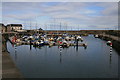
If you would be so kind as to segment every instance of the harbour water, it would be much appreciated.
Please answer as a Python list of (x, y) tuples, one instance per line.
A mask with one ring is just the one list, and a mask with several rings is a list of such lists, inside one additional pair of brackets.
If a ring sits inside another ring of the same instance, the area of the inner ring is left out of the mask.
[(112, 48), (112, 53), (110, 53), (110, 46), (106, 45), (106, 41), (104, 41), (98, 38), (94, 38), (93, 34), (88, 36), (86, 36), (82, 37), (87, 44), (88, 44), (87, 48), (85, 48), (81, 46), (77, 47), (71, 46), (68, 48), (60, 48), (57, 46), (53, 46), (51, 47), (47, 46), (43, 46), (39, 48), (36, 48), (32, 46), (31, 49), (29, 45), (23, 45), (15, 47), (9, 42), (7, 42), (7, 48), (10, 53), (10, 55), (17, 66), (25, 78), (117, 78), (118, 76), (118, 56), (119, 58), (118, 52), (117, 52), (113, 49)]

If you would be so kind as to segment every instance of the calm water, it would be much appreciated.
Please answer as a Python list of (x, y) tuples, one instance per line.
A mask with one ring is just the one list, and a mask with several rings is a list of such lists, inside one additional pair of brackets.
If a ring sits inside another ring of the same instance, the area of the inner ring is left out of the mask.
[(100, 39), (96, 38), (94, 38), (91, 34), (90, 36), (84, 37), (84, 42), (87, 42), (88, 46), (87, 49), (84, 49), (84, 47), (78, 47), (78, 49), (75, 49), (77, 48), (73, 46), (68, 48), (65, 48), (60, 51), (60, 50), (57, 45), (50, 48), (47, 46), (45, 46), (40, 48), (36, 48), (32, 47), (31, 51), (29, 45), (24, 45), (16, 47), (16, 48), (12, 46), (8, 41), (7, 43), (8, 51), (9, 51), (12, 58), (21, 72), (25, 78), (65, 78), (117, 78), (118, 76), (118, 53), (113, 49), (111, 57), (110, 54), (110, 47), (106, 45), (106, 42)]

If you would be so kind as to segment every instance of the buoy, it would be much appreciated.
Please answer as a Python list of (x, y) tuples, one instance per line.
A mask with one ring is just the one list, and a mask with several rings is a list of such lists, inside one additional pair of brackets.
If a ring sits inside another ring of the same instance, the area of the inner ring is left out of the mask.
[(112, 50), (109, 51), (112, 52)]
[(58, 47), (61, 49), (59, 49), (61, 53), (62, 51), (62, 46)]
[(111, 41), (110, 46), (112, 46), (112, 42)]
[(59, 47), (62, 48), (62, 46)]
[(112, 47), (110, 47), (110, 55), (112, 55)]

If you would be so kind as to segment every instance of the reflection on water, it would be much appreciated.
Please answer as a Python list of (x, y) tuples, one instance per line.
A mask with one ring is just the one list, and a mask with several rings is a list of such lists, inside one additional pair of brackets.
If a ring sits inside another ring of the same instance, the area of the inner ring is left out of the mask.
[(62, 63), (62, 55), (60, 51), (60, 63)]
[(112, 57), (111, 59), (112, 55), (111, 53), (110, 56), (110, 63), (111, 65)]
[(58, 46), (60, 55), (60, 63), (62, 63), (62, 46)]
[(106, 45), (106, 42), (94, 37), (90, 35), (91, 36), (85, 37), (83, 37), (85, 41), (88, 45), (86, 48), (82, 47), (70, 46), (72, 47), (67, 48), (63, 48), (56, 46), (51, 47), (47, 46), (39, 47), (34, 47), (29, 45), (25, 45), (14, 47), (16, 46), (12, 47), (12, 45), (8, 42), (7, 41), (8, 49), (9, 51), (11, 56), (22, 73), (26, 78), (61, 78), (116, 78), (118, 75), (118, 54), (113, 48), (111, 52), (110, 51), (110, 47)]
[(16, 46), (12, 46), (15, 48), (15, 61), (17, 61), (17, 47)]
[(30, 45), (30, 51), (32, 49), (32, 45)]

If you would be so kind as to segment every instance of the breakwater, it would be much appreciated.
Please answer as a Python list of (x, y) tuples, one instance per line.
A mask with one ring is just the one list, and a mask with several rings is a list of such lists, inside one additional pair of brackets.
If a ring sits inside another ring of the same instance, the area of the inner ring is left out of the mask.
[[(113, 45), (113, 47), (117, 52), (120, 52), (120, 38), (116, 36), (104, 34), (100, 34), (99, 37), (101, 39), (105, 40), (106, 41), (110, 41), (108, 40), (112, 41)], [(120, 54), (120, 53), (119, 53), (119, 54)]]
[(7, 36), (3, 35), (5, 36), (2, 35), (2, 77), (3, 79), (12, 78), (21, 78), (21, 80), (22, 80), (23, 77), (21, 73), (17, 67), (14, 63), (14, 62), (10, 56), (10, 55), (7, 48), (7, 43), (6, 45), (7, 41)]

